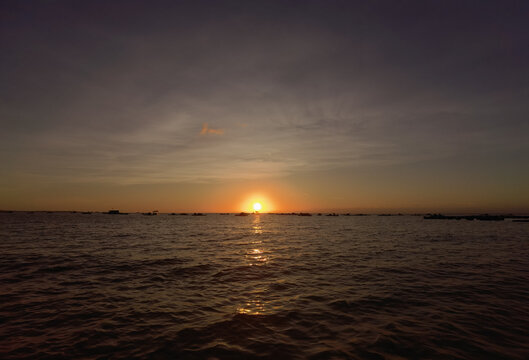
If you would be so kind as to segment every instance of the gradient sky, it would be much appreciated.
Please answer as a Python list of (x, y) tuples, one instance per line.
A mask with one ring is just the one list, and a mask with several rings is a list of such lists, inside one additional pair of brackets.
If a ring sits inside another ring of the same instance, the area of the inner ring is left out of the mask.
[(354, 211), (529, 211), (529, 1), (57, 1), (37, 1), (2, 1), (0, 8), (0, 209), (33, 210), (89, 210), (232, 211), (247, 210), (254, 199), (260, 199), (267, 211), (349, 210)]

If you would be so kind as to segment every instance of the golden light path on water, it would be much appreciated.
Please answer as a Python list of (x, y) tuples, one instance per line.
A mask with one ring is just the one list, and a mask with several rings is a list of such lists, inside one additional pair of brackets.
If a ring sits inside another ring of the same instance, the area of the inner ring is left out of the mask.
[[(270, 257), (264, 249), (261, 237), (263, 233), (263, 228), (260, 214), (254, 214), (252, 223), (251, 224), (251, 232), (253, 240), (248, 243), (248, 247), (245, 252), (244, 258), (244, 262), (246, 266), (256, 267), (265, 266), (269, 263)], [(236, 309), (239, 314), (252, 315), (263, 315), (267, 313), (268, 307), (267, 301), (262, 297), (266, 289), (260, 288), (255, 288), (250, 294), (247, 300)]]

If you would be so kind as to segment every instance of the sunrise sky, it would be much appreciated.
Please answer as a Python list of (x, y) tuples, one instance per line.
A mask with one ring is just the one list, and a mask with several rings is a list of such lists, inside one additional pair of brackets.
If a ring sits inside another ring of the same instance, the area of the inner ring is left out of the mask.
[(358, 211), (529, 212), (529, 1), (128, 1), (2, 1), (0, 8), (0, 209), (25, 210), (143, 210), (224, 212), (250, 210), (253, 201), (261, 201), (264, 211)]

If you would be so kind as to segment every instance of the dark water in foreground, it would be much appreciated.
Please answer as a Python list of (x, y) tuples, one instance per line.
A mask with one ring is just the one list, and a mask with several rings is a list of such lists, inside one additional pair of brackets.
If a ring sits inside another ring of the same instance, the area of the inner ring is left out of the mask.
[(302, 217), (263, 215), (243, 217), (212, 215), (202, 217), (178, 216), (105, 215), (0, 213), (0, 358), (52, 359), (123, 358), (181, 359), (296, 359), (359, 358), (366, 359), (529, 359), (529, 223), (425, 220), (419, 217)]

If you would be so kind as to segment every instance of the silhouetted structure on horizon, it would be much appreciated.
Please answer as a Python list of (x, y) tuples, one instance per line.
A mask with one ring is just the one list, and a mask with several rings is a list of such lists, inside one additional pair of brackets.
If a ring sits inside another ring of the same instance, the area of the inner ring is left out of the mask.
[(492, 221), (503, 221), (506, 217), (502, 215), (491, 215), (487, 214), (477, 215), (455, 216), (450, 216), (439, 214), (429, 214), (423, 217), (424, 219), (433, 220), (469, 220)]
[(105, 214), (120, 215), (128, 215), (128, 213), (124, 213), (119, 211), (120, 210), (110, 210)]

